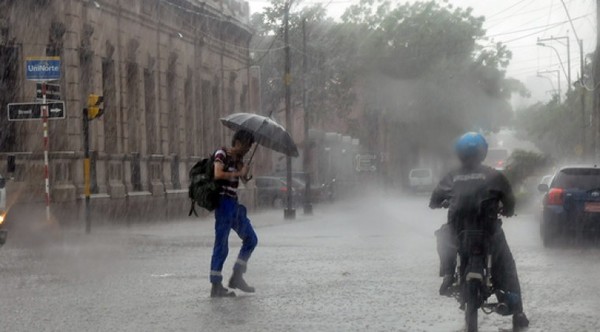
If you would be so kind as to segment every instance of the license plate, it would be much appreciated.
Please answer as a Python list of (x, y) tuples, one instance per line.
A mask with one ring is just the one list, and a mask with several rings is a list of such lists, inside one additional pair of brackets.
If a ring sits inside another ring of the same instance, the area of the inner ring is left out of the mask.
[(587, 212), (600, 213), (600, 202), (587, 202), (586, 201), (584, 209), (586, 213)]

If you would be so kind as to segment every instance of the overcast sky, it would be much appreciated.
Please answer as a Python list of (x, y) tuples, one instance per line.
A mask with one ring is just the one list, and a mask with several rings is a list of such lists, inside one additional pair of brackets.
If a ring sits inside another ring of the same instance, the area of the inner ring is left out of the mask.
[[(555, 48), (536, 46), (538, 38), (569, 37), (570, 51), (571, 82), (576, 81), (580, 71), (580, 54), (576, 36), (583, 40), (584, 53), (594, 52), (596, 41), (596, 0), (450, 0), (447, 2), (460, 7), (473, 7), (473, 15), (486, 17), (485, 27), (488, 35), (496, 42), (505, 42), (513, 53), (513, 59), (508, 69), (508, 76), (516, 78), (525, 83), (532, 92), (532, 98), (525, 103), (529, 103), (539, 100), (549, 100), (552, 91), (558, 89), (558, 76), (556, 70), (560, 72), (561, 89), (564, 96), (567, 88), (568, 58), (565, 38), (561, 38), (557, 41), (548, 41), (544, 43)], [(343, 13), (345, 8), (360, 0), (304, 0), (303, 3), (322, 3), (327, 5), (329, 16), (338, 17)], [(249, 0), (251, 13), (261, 11), (263, 7), (269, 5), (268, 0)], [(569, 18), (563, 4), (564, 3), (572, 20), (573, 27), (569, 22)], [(542, 76), (538, 78), (538, 72), (550, 71)], [(564, 66), (563, 72), (557, 52)], [(514, 101), (517, 107), (522, 101)]]

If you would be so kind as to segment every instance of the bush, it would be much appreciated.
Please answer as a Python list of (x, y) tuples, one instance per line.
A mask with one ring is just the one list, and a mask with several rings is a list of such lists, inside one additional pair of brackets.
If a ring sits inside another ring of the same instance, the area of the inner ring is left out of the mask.
[(525, 179), (538, 173), (551, 166), (552, 162), (549, 156), (530, 151), (520, 150), (515, 150), (511, 155), (505, 170), (505, 175), (514, 187), (515, 186), (522, 184)]

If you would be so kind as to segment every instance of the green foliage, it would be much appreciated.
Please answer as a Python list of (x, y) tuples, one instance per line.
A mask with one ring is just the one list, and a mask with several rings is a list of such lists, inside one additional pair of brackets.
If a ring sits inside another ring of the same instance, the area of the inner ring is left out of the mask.
[[(567, 100), (559, 105), (557, 97), (545, 104), (539, 103), (517, 112), (515, 124), (520, 136), (534, 142), (537, 147), (557, 160), (573, 161), (582, 159), (582, 142), (585, 135), (585, 141), (591, 142), (592, 138), (590, 127), (589, 114), (591, 114), (592, 98), (591, 93), (583, 91), (583, 89), (579, 88), (567, 94)], [(585, 93), (584, 101), (586, 107), (584, 111), (587, 116), (583, 114), (581, 104), (581, 93)], [(585, 147), (589, 150), (589, 146)]]
[[(435, 154), (448, 149), (450, 141), (466, 130), (492, 130), (509, 123), (513, 114), (508, 100), (512, 93), (528, 94), (521, 82), (504, 77), (512, 55), (504, 44), (489, 44), (485, 39), (484, 18), (473, 16), (471, 8), (456, 8), (446, 2), (427, 1), (399, 4), (395, 2), (375, 0), (362, 0), (357, 4), (350, 6), (339, 23), (327, 18), (323, 6), (315, 5), (290, 14), (290, 42), (292, 51), (293, 105), (301, 105), (302, 67), (304, 53), (308, 56), (307, 82), (310, 89), (308, 99), (312, 112), (311, 127), (322, 127), (341, 119), (347, 124), (347, 134), (357, 137), (370, 148), (379, 149), (382, 144), (374, 134), (385, 132), (386, 143), (396, 148), (397, 160), (401, 156), (418, 154), (409, 144), (416, 144), (418, 150)], [(283, 96), (283, 57), (281, 37), (284, 0), (272, 0), (272, 6), (251, 18), (260, 39), (276, 40), (277, 49), (261, 59), (263, 90), (262, 99), (268, 110), (280, 110)], [(302, 23), (305, 19), (308, 43), (306, 53), (302, 48)], [(424, 132), (433, 133), (427, 140), (411, 140), (412, 137), (423, 137)], [(272, 43), (263, 41), (260, 45), (263, 49)]]
[(549, 156), (530, 151), (520, 150), (514, 150), (511, 155), (508, 163), (504, 172), (507, 177), (513, 186), (520, 184), (528, 177), (535, 175), (551, 166), (553, 162)]

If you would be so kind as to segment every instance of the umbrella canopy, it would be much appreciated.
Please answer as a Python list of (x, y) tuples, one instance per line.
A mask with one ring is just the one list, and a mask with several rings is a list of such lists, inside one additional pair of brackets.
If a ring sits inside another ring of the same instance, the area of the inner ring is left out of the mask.
[(297, 147), (289, 134), (282, 125), (267, 117), (250, 113), (235, 113), (220, 119), (222, 124), (231, 129), (236, 131), (241, 129), (246, 130), (254, 134), (257, 143), (271, 149), (293, 157), (298, 157), (299, 155)]

